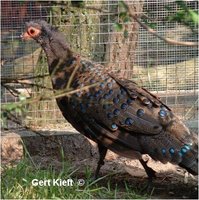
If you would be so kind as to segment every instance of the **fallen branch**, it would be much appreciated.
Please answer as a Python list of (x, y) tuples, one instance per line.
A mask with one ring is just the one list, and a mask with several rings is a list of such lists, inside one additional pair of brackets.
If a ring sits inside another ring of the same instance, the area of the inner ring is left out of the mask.
[[(97, 86), (97, 85), (101, 83), (96, 83), (94, 84), (80, 88), (75, 90), (71, 89), (67, 89), (60, 91), (55, 91), (54, 95), (45, 96), (42, 94), (43, 95), (38, 95), (38, 96), (34, 98), (30, 98), (26, 99), (26, 101), (20, 102), (16, 102), (13, 104), (18, 105), (24, 105), (32, 103), (36, 103), (40, 101), (52, 100), (55, 99), (67, 96), (68, 97), (70, 97), (72, 94), (80, 92), (84, 90), (88, 90), (89, 88)], [(6, 105), (2, 105), (2, 109), (5, 109)]]
[(5, 84), (14, 83), (20, 84), (23, 85), (27, 85), (32, 87), (36, 87), (49, 90), (53, 90), (54, 89), (38, 84), (32, 83), (27, 80), (22, 80), (12, 79), (14, 80), (10, 79), (11, 80), (2, 80), (1, 83), (5, 88)]
[(9, 77), (1, 76), (1, 82), (8, 83), (14, 80), (26, 80), (40, 78), (48, 77), (49, 75), (49, 73), (47, 73), (43, 75), (30, 76), (20, 77)]

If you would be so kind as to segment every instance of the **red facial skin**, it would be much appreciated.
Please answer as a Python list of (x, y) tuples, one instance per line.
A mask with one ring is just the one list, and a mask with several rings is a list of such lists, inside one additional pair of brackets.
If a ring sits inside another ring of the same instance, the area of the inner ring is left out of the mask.
[(27, 31), (22, 34), (21, 37), (23, 40), (28, 40), (33, 39), (33, 38), (38, 36), (41, 32), (41, 30), (33, 27), (29, 27)]

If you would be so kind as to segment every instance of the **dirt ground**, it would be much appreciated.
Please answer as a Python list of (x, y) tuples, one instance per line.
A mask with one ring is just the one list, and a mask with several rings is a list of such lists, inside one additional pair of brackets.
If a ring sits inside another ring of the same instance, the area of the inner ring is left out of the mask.
[[(22, 140), (31, 156), (35, 164), (43, 168), (45, 168), (51, 165), (57, 170), (61, 169), (63, 156), (61, 152), (64, 152), (65, 159), (70, 161), (74, 168), (78, 168), (79, 176), (83, 178), (85, 169), (88, 166), (94, 171), (96, 167), (98, 156), (96, 145), (94, 142), (88, 140), (83, 136), (79, 134), (70, 134), (68, 135), (62, 135), (52, 136), (45, 138), (36, 136), (22, 137)], [(152, 192), (151, 199), (198, 199), (198, 178), (191, 175), (181, 168), (168, 163), (169, 164), (163, 164), (153, 161), (148, 155), (143, 155), (144, 159), (148, 161), (148, 165), (156, 171), (157, 178), (153, 180), (153, 186), (150, 192)], [(127, 159), (122, 157), (119, 157), (115, 154), (109, 151), (106, 157), (105, 165), (101, 168), (100, 177), (110, 173), (114, 174), (102, 180), (99, 184), (103, 184), (108, 178), (114, 186), (115, 182), (122, 188), (124, 188), (124, 181), (138, 189), (138, 191), (144, 187), (147, 183), (147, 176), (139, 161)], [(2, 165), (7, 165), (14, 162), (16, 163), (23, 158), (23, 149), (19, 135), (15, 133), (9, 133), (1, 139), (1, 150)]]

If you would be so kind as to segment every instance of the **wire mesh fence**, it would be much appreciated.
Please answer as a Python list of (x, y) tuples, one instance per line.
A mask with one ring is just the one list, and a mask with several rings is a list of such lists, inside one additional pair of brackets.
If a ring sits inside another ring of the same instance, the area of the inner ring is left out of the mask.
[[(11, 88), (28, 97), (37, 97), (44, 94), (53, 95), (51, 90), (45, 88), (51, 88), (51, 83), (48, 76), (39, 78), (40, 76), (48, 74), (48, 70), (45, 56), (41, 49), (35, 42), (31, 41), (27, 43), (20, 40), (20, 35), (23, 31), (25, 22), (30, 20), (43, 19), (56, 26), (65, 34), (67, 40), (73, 49), (81, 55), (97, 62), (103, 63), (106, 67), (111, 66), (113, 70), (121, 69), (132, 79), (152, 92), (161, 96), (163, 101), (171, 107), (177, 115), (185, 121), (191, 127), (197, 128), (198, 110), (198, 47), (193, 47), (170, 45), (159, 39), (141, 27), (136, 31), (136, 22), (128, 22), (128, 33), (123, 30), (116, 31), (114, 27), (115, 23), (121, 23), (119, 15), (121, 7), (117, 5), (119, 1), (85, 1), (86, 6), (94, 7), (99, 10), (78, 8), (73, 6), (70, 1), (52, 1), (1, 1), (2, 14), (1, 23), (1, 30), (2, 36), (1, 45), (2, 49), (1, 66), (1, 79), (11, 78), (17, 80), (10, 84), (1, 86), (1, 99), (2, 105), (20, 101), (19, 95), (11, 93)], [(136, 15), (144, 14), (148, 16), (153, 23), (153, 25), (159, 35), (177, 40), (186, 41), (197, 41), (197, 33), (193, 33), (197, 28), (192, 26), (192, 30), (186, 26), (176, 22), (169, 22), (165, 20), (167, 16), (174, 14), (180, 9), (175, 1), (146, 0), (142, 6), (143, 1), (129, 1), (129, 5), (133, 7), (140, 7), (135, 12)], [(22, 120), (26, 125), (41, 128), (57, 128), (70, 126), (62, 116), (54, 100), (50, 99), (26, 105), (25, 113)], [(186, 1), (187, 7), (198, 11), (198, 1)], [(6, 125), (9, 128), (16, 128), (21, 126), (9, 121)], [(36, 84), (42, 86), (37, 88)]]

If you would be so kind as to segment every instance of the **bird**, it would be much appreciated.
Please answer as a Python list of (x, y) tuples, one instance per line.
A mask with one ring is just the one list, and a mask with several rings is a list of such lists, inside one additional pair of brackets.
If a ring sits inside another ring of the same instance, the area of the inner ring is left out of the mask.
[(110, 72), (108, 68), (83, 57), (73, 51), (65, 40), (64, 34), (55, 27), (43, 20), (30, 21), (25, 23), (25, 29), (21, 36), (22, 40), (28, 40), (33, 39), (40, 44), (46, 55), (53, 89), (61, 94), (56, 97), (56, 101), (59, 108), (66, 120), (80, 133), (98, 144), (99, 158), (95, 173), (95, 179), (99, 176), (100, 169), (103, 165), (108, 149), (121, 156), (132, 159), (138, 159), (145, 170), (150, 180), (156, 177), (156, 172), (146, 164), (148, 162), (143, 160), (143, 154), (148, 154), (153, 160), (162, 162), (164, 164), (168, 162), (178, 165), (194, 175), (198, 175), (198, 144), (197, 135), (189, 130), (179, 117), (174, 114), (172, 110), (155, 95), (151, 93), (146, 89), (140, 86), (133, 81), (120, 76), (116, 73)]

